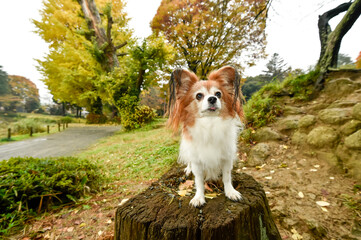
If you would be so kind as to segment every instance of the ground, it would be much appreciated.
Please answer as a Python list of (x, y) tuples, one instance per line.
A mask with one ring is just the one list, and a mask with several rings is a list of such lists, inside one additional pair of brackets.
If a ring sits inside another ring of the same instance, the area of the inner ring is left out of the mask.
[[(248, 157), (240, 151), (239, 160), (235, 166), (235, 174), (242, 172), (249, 174), (262, 184), (267, 195), (273, 216), (283, 239), (361, 239), (359, 222), (361, 218), (360, 208), (361, 196), (355, 180), (345, 177), (344, 173), (331, 167), (325, 162), (318, 160), (311, 154), (307, 155), (297, 148), (286, 142), (272, 143), (270, 156), (264, 165), (250, 168), (243, 167)], [(128, 176), (121, 172), (117, 172), (119, 180), (111, 183), (108, 189), (76, 204), (56, 211), (51, 211), (31, 222), (19, 233), (9, 239), (112, 239), (114, 232), (114, 221), (115, 211), (118, 205), (145, 189), (163, 173), (169, 170), (165, 167), (157, 170), (155, 175), (154, 171), (146, 172), (150, 169), (156, 169), (160, 165), (159, 154), (172, 155), (172, 159), (176, 158), (174, 151), (177, 142), (162, 128), (158, 127), (144, 131), (116, 135), (108, 138), (93, 146), (84, 156), (103, 160), (105, 165), (109, 162), (118, 161), (116, 165), (126, 166), (128, 160), (139, 168)], [(142, 162), (147, 162), (146, 167), (142, 167)], [(132, 169), (124, 169), (128, 173)], [(110, 169), (115, 167), (111, 164)], [(114, 142), (118, 144), (115, 148)], [(170, 164), (165, 162), (165, 166)]]
[(56, 134), (44, 135), (40, 137), (29, 139), (22, 141), (8, 143), (0, 146), (0, 160), (7, 159), (11, 157), (24, 156), (38, 157), (59, 156), (70, 156), (85, 149), (90, 145), (94, 143), (100, 138), (112, 135), (115, 132), (120, 130), (120, 126), (94, 126), (72, 127), (70, 124), (70, 127), (61, 132)]

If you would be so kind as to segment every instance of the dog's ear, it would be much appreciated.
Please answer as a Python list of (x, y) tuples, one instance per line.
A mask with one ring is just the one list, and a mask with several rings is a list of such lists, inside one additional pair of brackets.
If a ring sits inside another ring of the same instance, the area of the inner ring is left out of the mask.
[(185, 96), (191, 88), (198, 80), (197, 76), (193, 73), (186, 70), (180, 69), (176, 69), (171, 75), (170, 81), (169, 84), (169, 92), (170, 96), (169, 97), (168, 112), (172, 111), (173, 106), (177, 100)]
[(236, 69), (234, 67), (230, 66), (225, 66), (216, 71), (212, 72), (209, 76), (209, 80), (217, 81), (220, 82), (221, 86), (227, 91), (234, 100), (234, 104), (237, 104), (236, 103), (242, 95), (240, 91), (240, 79), (241, 79), (240, 75)]

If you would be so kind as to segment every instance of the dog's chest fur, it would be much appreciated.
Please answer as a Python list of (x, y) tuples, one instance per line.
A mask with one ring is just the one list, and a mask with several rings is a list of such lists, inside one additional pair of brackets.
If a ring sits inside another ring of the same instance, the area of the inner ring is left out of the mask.
[(206, 117), (197, 119), (193, 127), (188, 127), (188, 132), (192, 139), (190, 139), (183, 137), (181, 141), (179, 159), (182, 163), (187, 164), (188, 171), (191, 171), (192, 165), (195, 162), (200, 163), (204, 171), (206, 179), (217, 179), (220, 174), (223, 161), (231, 161), (232, 164), (236, 158), (237, 148), (237, 140), (240, 127), (240, 123), (237, 119), (233, 118), (224, 119), (220, 117)]

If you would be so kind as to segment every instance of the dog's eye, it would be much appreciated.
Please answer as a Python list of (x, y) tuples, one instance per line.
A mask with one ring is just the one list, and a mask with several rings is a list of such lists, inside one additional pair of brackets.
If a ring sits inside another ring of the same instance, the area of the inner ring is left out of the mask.
[(222, 96), (221, 91), (220, 93), (219, 91), (215, 93), (215, 96), (219, 98), (221, 98), (221, 94)]
[(203, 94), (202, 93), (198, 93), (197, 92), (196, 97), (197, 100), (201, 100), (203, 98)]

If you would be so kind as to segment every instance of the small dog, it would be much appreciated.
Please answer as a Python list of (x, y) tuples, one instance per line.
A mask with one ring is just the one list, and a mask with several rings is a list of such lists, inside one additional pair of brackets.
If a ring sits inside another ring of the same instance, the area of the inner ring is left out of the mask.
[(176, 132), (181, 125), (182, 131), (179, 158), (179, 162), (186, 164), (187, 166), (185, 170), (187, 175), (191, 172), (195, 175), (196, 194), (189, 204), (195, 207), (201, 206), (205, 204), (204, 185), (204, 180), (215, 180), (222, 174), (225, 194), (230, 200), (238, 201), (242, 199), (242, 195), (232, 187), (231, 172), (233, 164), (237, 157), (237, 140), (244, 121), (244, 116), (241, 104), (240, 81), (240, 75), (232, 66), (226, 66), (211, 73), (208, 81), (203, 80), (199, 80), (195, 74), (186, 70), (178, 69), (173, 72), (170, 81), (170, 96), (168, 108), (169, 115), (168, 126)]

